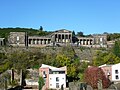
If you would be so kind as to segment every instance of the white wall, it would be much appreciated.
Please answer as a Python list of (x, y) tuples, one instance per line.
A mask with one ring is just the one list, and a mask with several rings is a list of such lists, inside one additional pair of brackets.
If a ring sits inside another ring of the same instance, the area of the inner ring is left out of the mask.
[[(118, 64), (112, 65), (112, 81), (120, 81), (120, 63)], [(115, 73), (115, 70), (118, 70), (118, 74)], [(118, 79), (116, 79), (116, 76), (118, 76)]]
[[(55, 89), (56, 87), (56, 83), (59, 83), (59, 88), (61, 88), (61, 85), (64, 84), (63, 87), (66, 88), (66, 74), (49, 74), (49, 88)], [(56, 81), (56, 77), (59, 77), (59, 81)]]

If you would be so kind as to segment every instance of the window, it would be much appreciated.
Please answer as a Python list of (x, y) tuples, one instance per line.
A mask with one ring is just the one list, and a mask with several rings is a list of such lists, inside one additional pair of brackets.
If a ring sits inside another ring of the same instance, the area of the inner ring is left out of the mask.
[(56, 77), (56, 81), (59, 81), (59, 77)]
[(56, 83), (56, 88), (59, 88), (59, 83)]
[(43, 74), (46, 74), (45, 70), (44, 72), (43, 70)]
[(44, 70), (43, 73), (43, 78), (47, 78), (46, 72)]
[(114, 77), (117, 79), (119, 79), (119, 76), (117, 75)]
[(118, 70), (115, 70), (115, 74), (118, 74)]

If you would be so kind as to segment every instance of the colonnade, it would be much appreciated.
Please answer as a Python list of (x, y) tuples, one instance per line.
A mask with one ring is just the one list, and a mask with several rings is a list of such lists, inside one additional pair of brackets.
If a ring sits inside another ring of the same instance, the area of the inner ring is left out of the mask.
[(46, 39), (48, 38), (44, 39), (45, 38), (41, 39), (36, 39), (32, 38), (34, 39), (29, 39), (29, 44), (39, 45), (43, 45), (50, 44), (51, 43), (51, 39)]
[(72, 42), (72, 34), (70, 33), (71, 34), (67, 33), (59, 33), (55, 34), (54, 38), (55, 36), (55, 42), (61, 43)]
[(80, 45), (93, 45), (93, 39), (88, 39), (90, 38), (84, 39), (85, 38), (81, 39), (77, 38), (80, 40), (78, 41)]

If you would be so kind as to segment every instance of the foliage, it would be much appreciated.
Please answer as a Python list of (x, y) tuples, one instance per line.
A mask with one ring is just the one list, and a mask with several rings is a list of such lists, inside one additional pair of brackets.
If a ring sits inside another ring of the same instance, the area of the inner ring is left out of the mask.
[(75, 36), (75, 31), (72, 31), (72, 36)]
[(77, 32), (77, 36), (84, 37), (84, 36), (83, 32), (79, 31), (81, 32)]
[(120, 62), (120, 58), (111, 52), (109, 52), (97, 51), (96, 54), (96, 56), (94, 56), (93, 63), (93, 65), (98, 66), (105, 64), (115, 64)]
[(120, 57), (120, 41), (118, 40), (119, 41), (115, 41), (115, 43), (113, 47), (113, 52), (116, 56)]
[[(0, 28), (0, 37), (2, 37), (2, 38), (7, 38), (10, 32), (27, 32), (29, 36), (42, 35), (43, 36), (43, 35), (47, 35), (52, 32), (42, 31), (42, 32), (39, 32), (39, 30), (36, 29), (32, 29), (32, 28), (19, 28), (19, 27), (16, 27), (16, 28)], [(38, 32), (39, 32), (39, 33)]]
[(44, 85), (44, 81), (43, 77), (40, 76), (39, 79), (38, 84), (39, 82), (39, 90), (42, 90), (42, 88)]
[(107, 88), (110, 84), (110, 82), (106, 77), (104, 73), (101, 68), (95, 67), (90, 67), (85, 70), (85, 74), (84, 78), (85, 82), (86, 82), (94, 88), (97, 88), (97, 83), (99, 80), (103, 80), (102, 81), (103, 88)]
[(109, 41), (114, 40), (120, 38), (120, 33), (113, 33), (111, 34), (107, 34), (107, 40)]
[(90, 64), (86, 62), (81, 62), (78, 67), (78, 71), (77, 69), (78, 75), (78, 79), (79, 77), (81, 82), (82, 81), (84, 80), (84, 72), (88, 66)]

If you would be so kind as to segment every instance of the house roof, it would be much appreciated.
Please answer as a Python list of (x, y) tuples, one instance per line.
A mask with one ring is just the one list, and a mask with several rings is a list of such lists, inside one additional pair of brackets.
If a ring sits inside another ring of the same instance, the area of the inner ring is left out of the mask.
[(52, 70), (53, 71), (65, 71), (66, 70), (66, 66), (59, 68), (54, 67), (49, 65), (43, 64), (42, 65), (40, 68), (48, 68)]
[(98, 66), (101, 67), (111, 67), (113, 65), (102, 64), (104, 65)]
[(63, 29), (61, 29), (54, 32), (63, 33), (73, 33), (69, 30)]

